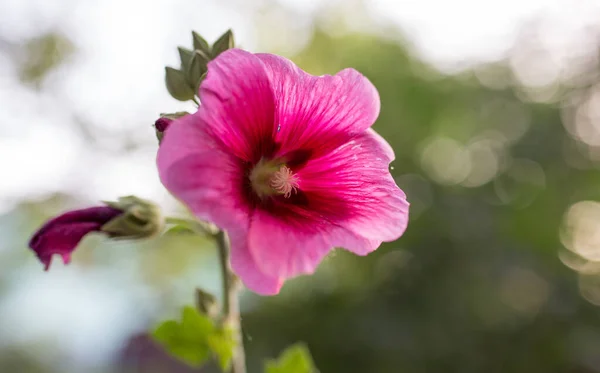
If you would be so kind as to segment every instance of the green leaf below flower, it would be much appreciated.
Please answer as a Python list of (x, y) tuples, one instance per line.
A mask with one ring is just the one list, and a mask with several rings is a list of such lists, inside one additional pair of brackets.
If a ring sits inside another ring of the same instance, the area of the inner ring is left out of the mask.
[(230, 330), (219, 326), (209, 317), (200, 313), (192, 307), (184, 307), (181, 321), (169, 320), (159, 325), (153, 333), (153, 338), (165, 348), (168, 353), (194, 367), (199, 367), (203, 365), (212, 357), (216, 360), (219, 366), (225, 371), (230, 367), (236, 343)]
[(317, 369), (315, 367), (309, 351), (306, 345), (302, 343), (298, 343), (291, 346), (282, 352), (278, 359), (267, 361), (265, 368), (265, 373), (317, 373)]

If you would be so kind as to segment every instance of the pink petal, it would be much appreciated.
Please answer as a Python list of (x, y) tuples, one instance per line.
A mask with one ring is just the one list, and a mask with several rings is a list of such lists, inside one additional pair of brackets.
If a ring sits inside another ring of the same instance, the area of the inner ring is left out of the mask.
[(313, 194), (329, 205), (329, 210), (336, 212), (326, 215), (331, 221), (368, 240), (393, 241), (399, 238), (404, 232), (408, 223), (408, 204), (405, 194), (398, 188), (389, 171), (389, 164), (393, 157), (393, 153), (387, 142), (372, 130), (368, 131), (320, 158), (309, 160), (303, 168), (298, 171), (301, 189), (308, 194)]
[(229, 229), (228, 233), (231, 244), (231, 265), (233, 270), (240, 278), (246, 287), (252, 291), (262, 295), (274, 295), (278, 293), (283, 284), (283, 280), (277, 277), (266, 275), (258, 268), (248, 248), (247, 230), (243, 228)]
[(304, 226), (285, 220), (265, 210), (257, 209), (253, 216), (248, 237), (250, 252), (261, 271), (269, 275), (287, 278), (302, 274), (308, 274), (313, 273), (318, 265), (333, 247), (327, 236), (326, 228), (321, 231), (318, 226)]
[(44, 265), (44, 270), (49, 270), (54, 254), (62, 256), (64, 264), (69, 264), (70, 260), (71, 254), (77, 247), (80, 241), (88, 234), (93, 231), (98, 231), (102, 224), (93, 222), (73, 222), (71, 223), (65, 223), (55, 224), (45, 229), (42, 234), (36, 235), (35, 241), (31, 240), (30, 246), (35, 252), (39, 259)]
[(209, 63), (207, 76), (200, 88), (199, 94), (202, 105), (199, 109), (200, 116), (207, 125), (207, 130), (213, 134), (228, 152), (243, 160), (250, 162), (256, 162), (263, 156), (272, 153), (274, 147), (273, 136), (275, 132), (275, 104), (271, 87), (264, 65), (260, 59), (253, 54), (239, 49), (232, 49), (223, 53), (216, 59)]
[(408, 223), (408, 205), (405, 194), (398, 188), (390, 174), (388, 167), (394, 155), (388, 144), (370, 128), (359, 136), (324, 156), (309, 160), (298, 172), (301, 192), (288, 199), (272, 199), (271, 204), (258, 207), (252, 216), (248, 238), (251, 253), (260, 270), (269, 275), (287, 278), (302, 274), (312, 274), (327, 253), (335, 247), (342, 247), (360, 255), (365, 255), (373, 251), (384, 241), (393, 241), (402, 235)]
[(278, 129), (275, 141), (281, 145), (277, 155), (283, 156), (298, 149), (305, 149), (317, 154), (322, 154), (338, 146), (371, 126), (379, 115), (380, 103), (378, 92), (369, 80), (354, 69), (345, 69), (333, 76), (328, 75), (317, 77), (307, 74), (290, 61), (282, 57), (270, 54), (256, 54), (265, 64), (270, 77), (278, 112)]
[(207, 131), (205, 123), (200, 119), (200, 115), (196, 113), (176, 120), (167, 130), (159, 148), (157, 160), (159, 175), (162, 182), (169, 191), (191, 209), (193, 213), (201, 219), (208, 220), (225, 229), (242, 224), (248, 225), (249, 208), (243, 196), (244, 174), (243, 166), (239, 160), (223, 151)]
[(312, 274), (326, 255), (336, 247), (343, 247), (363, 256), (380, 246), (381, 241), (367, 239), (353, 233), (342, 227), (331, 224), (323, 224), (316, 220), (312, 224), (306, 225), (290, 220), (284, 219), (266, 210), (257, 209), (253, 216), (248, 237), (250, 252), (260, 272), (285, 279), (303, 274)]

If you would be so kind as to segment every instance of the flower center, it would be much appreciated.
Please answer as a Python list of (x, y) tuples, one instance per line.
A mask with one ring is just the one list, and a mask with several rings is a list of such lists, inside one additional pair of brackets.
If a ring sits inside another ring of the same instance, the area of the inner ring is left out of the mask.
[(296, 192), (299, 186), (298, 176), (291, 171), (284, 163), (273, 160), (269, 161), (261, 160), (252, 170), (249, 177), (253, 189), (257, 195), (261, 198), (274, 195), (282, 195), (286, 198), (290, 198), (291, 194)]

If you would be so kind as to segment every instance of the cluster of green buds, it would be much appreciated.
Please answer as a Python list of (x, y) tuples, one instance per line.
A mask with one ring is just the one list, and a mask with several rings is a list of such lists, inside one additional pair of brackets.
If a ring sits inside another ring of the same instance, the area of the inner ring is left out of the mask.
[(205, 77), (207, 72), (207, 66), (209, 62), (223, 52), (234, 47), (234, 37), (232, 31), (228, 30), (216, 40), (211, 47), (206, 40), (196, 32), (192, 31), (193, 45), (193, 51), (184, 47), (178, 47), (180, 59), (180, 68), (176, 69), (171, 67), (166, 67), (166, 73), (165, 80), (168, 91), (172, 97), (180, 101), (184, 101), (193, 100), (197, 102), (195, 98), (201, 83)]

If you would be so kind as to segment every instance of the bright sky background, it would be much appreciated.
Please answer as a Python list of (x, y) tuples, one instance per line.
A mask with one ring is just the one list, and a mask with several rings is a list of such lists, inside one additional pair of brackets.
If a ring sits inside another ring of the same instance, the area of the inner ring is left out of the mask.
[[(164, 88), (163, 69), (165, 64), (177, 65), (176, 46), (190, 44), (189, 31), (194, 28), (211, 41), (231, 26), (240, 45), (252, 51), (259, 45), (253, 22), (256, 17), (266, 17), (268, 0), (225, 2), (218, 0), (0, 0), (0, 36), (15, 43), (56, 28), (68, 34), (79, 49), (74, 59), (52, 74), (44, 91), (37, 93), (20, 85), (14, 68), (0, 52), (0, 214), (9, 210), (22, 199), (41, 198), (56, 191), (66, 191), (90, 200), (113, 199), (121, 195), (134, 194), (164, 203), (171, 200), (158, 181), (154, 164), (156, 149), (152, 124), (159, 113), (192, 108), (171, 99)], [(568, 63), (568, 56), (590, 54), (591, 49), (582, 36), (588, 26), (600, 19), (600, 0), (365, 0), (366, 8), (377, 24), (394, 24), (403, 31), (418, 55), (446, 72), (478, 63), (502, 58), (510, 49), (524, 22), (540, 17), (544, 18), (538, 40), (551, 54), (551, 67), (522, 65), (523, 81), (535, 84), (555, 75)], [(76, 315), (72, 330), (61, 341), (64, 352), (84, 361), (110, 355), (119, 337), (109, 330), (136, 328), (129, 315), (137, 311), (130, 287), (112, 283), (99, 285), (98, 276), (120, 279), (115, 275), (59, 271), (51, 280), (40, 271), (33, 271), (19, 279), (20, 286), (0, 302), (0, 330), (22, 340), (61, 333), (65, 313)], [(313, 15), (325, 4), (330, 11), (356, 2), (340, 0), (278, 0), (299, 15), (292, 17), (287, 13), (275, 14), (272, 33), (279, 35), (275, 42), (297, 48), (306, 40)], [(147, 131), (139, 134), (146, 146), (128, 155), (117, 155), (89, 148), (73, 130), (73, 115), (84, 114), (101, 132), (116, 133), (122, 129), (138, 129), (141, 123), (147, 123)], [(10, 333), (12, 325), (25, 325), (31, 310), (46, 309), (35, 330)], [(97, 319), (111, 320), (112, 328), (96, 323)], [(550, 72), (539, 78), (539, 69)], [(73, 287), (73, 276), (77, 277), (78, 287)], [(104, 307), (95, 306), (101, 300)]]

